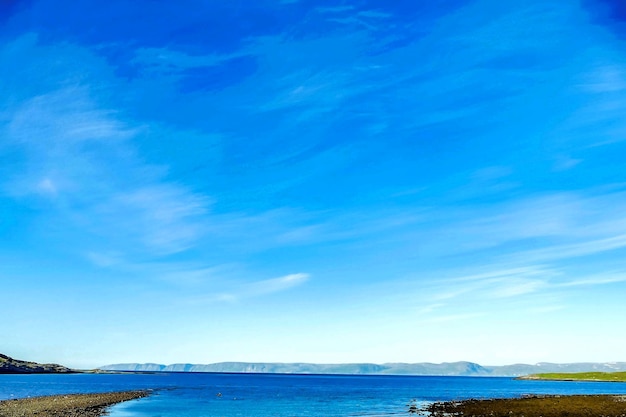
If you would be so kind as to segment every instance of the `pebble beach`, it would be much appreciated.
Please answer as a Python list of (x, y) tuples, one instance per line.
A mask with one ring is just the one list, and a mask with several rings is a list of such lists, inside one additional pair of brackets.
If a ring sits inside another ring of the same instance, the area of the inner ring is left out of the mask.
[(523, 398), (474, 400), (439, 402), (430, 405), (425, 409), (427, 415), (435, 417), (456, 416), (461, 417), (465, 416), (482, 417), (626, 417), (626, 396), (604, 395), (570, 395), (565, 396), (528, 396)]
[(86, 394), (59, 395), (17, 399), (0, 401), (0, 417), (99, 417), (105, 415), (108, 407), (121, 402), (142, 398), (149, 395), (149, 391), (126, 391), (121, 392)]

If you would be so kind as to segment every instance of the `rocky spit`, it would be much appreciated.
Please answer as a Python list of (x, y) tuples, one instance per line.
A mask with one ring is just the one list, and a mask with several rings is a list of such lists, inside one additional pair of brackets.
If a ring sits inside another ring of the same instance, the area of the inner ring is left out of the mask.
[(0, 401), (0, 417), (98, 417), (106, 415), (107, 408), (115, 404), (122, 402), (145, 397), (149, 395), (149, 391), (127, 391), (123, 392), (61, 395), (28, 398)]
[(425, 410), (418, 410), (414, 408), (409, 412), (436, 417), (444, 417), (451, 416), (464, 417), (468, 416), (479, 417), (598, 417), (626, 417), (626, 397), (611, 395), (574, 395), (572, 396), (529, 396), (513, 399), (469, 400), (461, 401), (439, 402), (427, 406)]

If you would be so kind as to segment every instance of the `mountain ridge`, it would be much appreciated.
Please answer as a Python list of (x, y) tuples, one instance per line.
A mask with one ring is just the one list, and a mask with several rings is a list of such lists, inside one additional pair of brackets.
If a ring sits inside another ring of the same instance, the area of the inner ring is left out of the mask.
[(598, 363), (592, 362), (570, 363), (553, 363), (543, 362), (535, 364), (519, 364), (492, 366), (484, 366), (473, 362), (459, 361), (455, 362), (433, 363), (428, 362), (416, 363), (385, 363), (381, 364), (367, 363), (327, 364), (301, 363), (246, 362), (221, 362), (209, 364), (178, 363), (169, 365), (150, 363), (125, 363), (102, 366), (97, 370), (106, 371), (139, 372), (205, 372), (228, 373), (266, 373), (289, 374), (343, 374), (366, 375), (422, 375), (445, 376), (507, 376), (514, 377), (543, 372), (589, 372), (593, 371), (606, 372), (626, 371), (626, 362), (614, 362)]

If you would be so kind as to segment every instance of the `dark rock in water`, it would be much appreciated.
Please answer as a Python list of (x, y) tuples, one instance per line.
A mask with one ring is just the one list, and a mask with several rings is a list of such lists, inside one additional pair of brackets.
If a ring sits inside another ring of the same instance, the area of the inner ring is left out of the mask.
[(76, 373), (76, 371), (58, 364), (42, 364), (14, 359), (6, 355), (0, 354), (0, 374), (25, 374), (48, 373)]

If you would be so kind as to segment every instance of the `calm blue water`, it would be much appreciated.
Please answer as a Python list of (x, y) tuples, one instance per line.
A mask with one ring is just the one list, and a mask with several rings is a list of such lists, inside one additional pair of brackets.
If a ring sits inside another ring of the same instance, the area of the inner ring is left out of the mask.
[(263, 417), (276, 416), (286, 417), (315, 416), (382, 416), (407, 415), (409, 404), (421, 405), (432, 401), (474, 398), (516, 397), (525, 394), (626, 394), (626, 383), (587, 383), (532, 381), (519, 381), (509, 378), (403, 376), (337, 376), (250, 374), (167, 374), (127, 375), (0, 375), (0, 399), (67, 393), (100, 392), (148, 388), (156, 390), (151, 397), (116, 405), (111, 409), (111, 417), (224, 417), (247, 416)]

